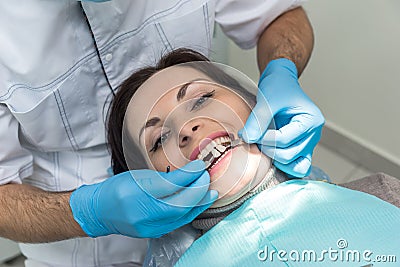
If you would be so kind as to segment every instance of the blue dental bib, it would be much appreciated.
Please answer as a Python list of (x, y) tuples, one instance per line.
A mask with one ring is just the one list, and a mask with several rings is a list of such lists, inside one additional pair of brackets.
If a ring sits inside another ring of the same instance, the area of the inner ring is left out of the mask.
[(308, 266), (353, 266), (357, 267), (366, 266), (400, 266), (400, 209), (371, 195), (324, 182), (299, 180), (290, 180), (258, 194), (247, 201), (239, 208), (194, 242), (179, 260), (175, 266), (203, 267), (208, 266), (236, 266), (241, 267), (248, 266), (289, 267)]

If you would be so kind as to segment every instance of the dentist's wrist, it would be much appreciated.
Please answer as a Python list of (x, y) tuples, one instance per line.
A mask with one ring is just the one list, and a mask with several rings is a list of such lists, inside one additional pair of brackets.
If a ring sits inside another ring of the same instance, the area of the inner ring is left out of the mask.
[(260, 83), (267, 76), (276, 72), (286, 72), (292, 76), (292, 77), (297, 79), (298, 75), (297, 68), (294, 62), (286, 58), (279, 58), (273, 60), (269, 62), (267, 66), (261, 75), (260, 79)]
[(94, 184), (92, 185), (83, 185), (71, 193), (70, 200), (70, 205), (74, 219), (81, 227), (82, 229), (88, 236), (93, 237), (104, 236), (110, 234), (103, 226), (99, 221), (96, 215), (96, 211), (95, 202), (97, 201), (96, 194), (100, 188), (102, 184)]

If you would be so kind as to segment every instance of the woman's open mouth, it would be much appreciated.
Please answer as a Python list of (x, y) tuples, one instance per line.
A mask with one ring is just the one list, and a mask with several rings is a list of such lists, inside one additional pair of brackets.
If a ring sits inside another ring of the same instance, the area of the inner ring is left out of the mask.
[(201, 149), (199, 154), (197, 155), (197, 159), (203, 160), (206, 164), (206, 169), (209, 171), (219, 163), (227, 154), (230, 149), (231, 151), (231, 138), (228, 136), (222, 136), (214, 139), (206, 146), (202, 149)]

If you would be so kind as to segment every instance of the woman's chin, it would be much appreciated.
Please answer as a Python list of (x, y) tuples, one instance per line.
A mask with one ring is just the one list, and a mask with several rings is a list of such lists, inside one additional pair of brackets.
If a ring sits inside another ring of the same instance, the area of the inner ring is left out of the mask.
[(256, 175), (261, 159), (266, 157), (258, 150), (257, 145), (245, 145), (236, 147), (228, 152), (214, 167), (209, 170), (211, 182), (209, 188), (218, 191), (219, 195), (218, 199), (215, 204), (223, 199), (229, 199), (237, 195), (248, 191), (257, 184), (258, 177)]

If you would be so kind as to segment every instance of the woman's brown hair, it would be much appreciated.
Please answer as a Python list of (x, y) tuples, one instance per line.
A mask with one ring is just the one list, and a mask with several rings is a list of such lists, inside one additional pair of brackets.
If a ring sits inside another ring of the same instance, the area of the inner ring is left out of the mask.
[[(107, 135), (108, 143), (111, 154), (111, 163), (114, 174), (117, 174), (129, 170), (124, 154), (122, 136), (124, 120), (125, 115), (129, 102), (139, 87), (153, 75), (159, 71), (172, 66), (184, 63), (199, 61), (210, 62), (208, 58), (201, 54), (193, 50), (184, 48), (180, 48), (172, 51), (162, 57), (155, 66), (146, 67), (138, 70), (134, 73), (122, 83), (118, 91), (111, 102), (107, 118)], [(235, 79), (228, 75), (220, 69), (212, 64), (200, 64), (198, 69), (207, 75), (216, 82), (228, 87), (237, 89), (240, 94), (253, 105), (255, 104), (255, 96), (242, 87)]]

